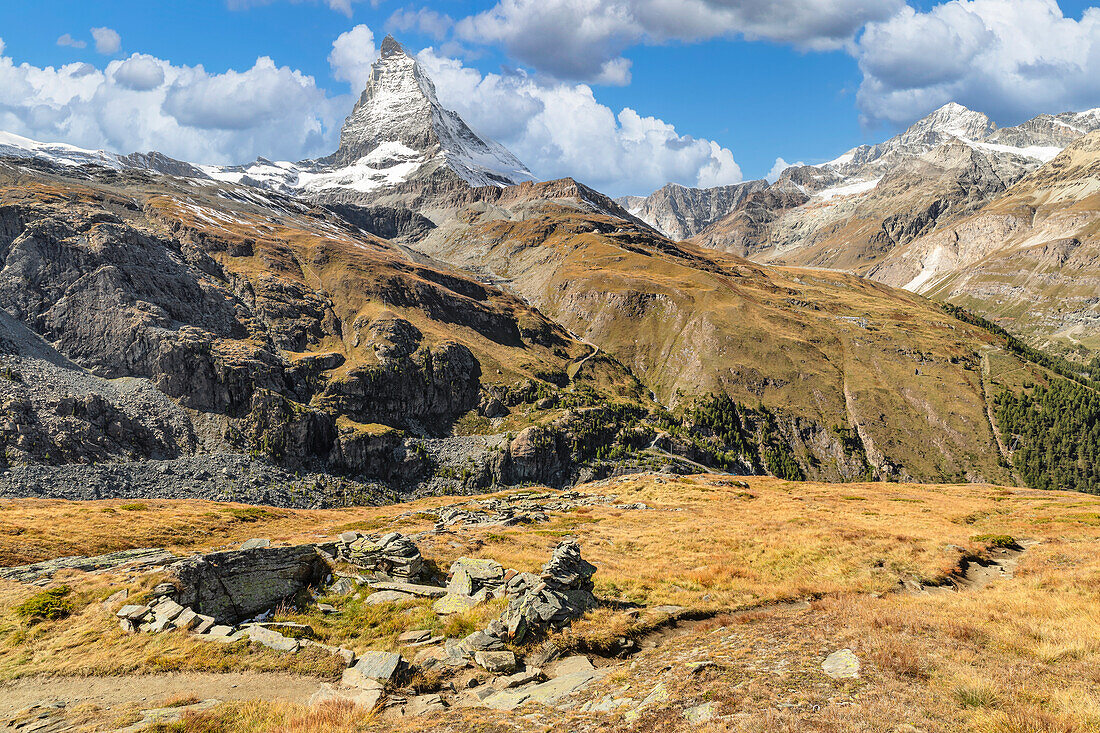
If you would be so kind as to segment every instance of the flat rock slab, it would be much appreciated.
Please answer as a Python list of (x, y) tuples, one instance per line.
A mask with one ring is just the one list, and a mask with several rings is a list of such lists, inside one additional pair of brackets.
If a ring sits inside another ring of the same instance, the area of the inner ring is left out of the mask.
[(517, 666), (517, 660), (515, 654), (510, 651), (492, 651), (484, 650), (475, 652), (474, 658), (476, 663), (488, 672), (495, 674), (508, 674), (514, 671)]
[(442, 587), (400, 582), (376, 582), (370, 584), (373, 589), (377, 591), (393, 591), (418, 596), (430, 598), (439, 598), (447, 595), (447, 589)]
[(416, 630), (405, 632), (398, 636), (398, 642), (404, 644), (413, 644), (425, 641), (431, 638), (432, 634), (431, 630), (424, 629), (422, 630)]
[(554, 706), (563, 698), (582, 688), (602, 674), (594, 669), (590, 671), (574, 673), (557, 677), (548, 681), (498, 692), (485, 698), (482, 702), (483, 706), (498, 710), (511, 710), (527, 702), (533, 702)]
[(394, 675), (403, 661), (401, 655), (392, 652), (374, 651), (369, 651), (362, 654), (352, 669), (366, 678), (383, 683), (389, 681)]
[(125, 605), (116, 612), (117, 617), (128, 620), (138, 622), (144, 619), (151, 612), (149, 607), (144, 605), (132, 605)]
[(369, 605), (376, 605), (388, 603), (407, 602), (417, 600), (418, 596), (393, 590), (382, 590), (370, 594), (363, 601)]
[(436, 601), (433, 605), (433, 610), (439, 615), (450, 615), (464, 612), (478, 605), (477, 600), (469, 596), (454, 594), (447, 594)]
[(551, 671), (550, 676), (554, 678), (564, 676), (594, 672), (595, 669), (590, 660), (581, 654), (563, 659), (555, 665)]
[(277, 651), (284, 652), (296, 652), (300, 647), (300, 643), (297, 639), (289, 638), (285, 636), (277, 631), (260, 626), (251, 625), (244, 630), (250, 640)]
[(417, 716), (426, 714), (437, 711), (441, 711), (445, 709), (445, 705), (441, 696), (437, 694), (429, 694), (414, 697), (408, 702), (404, 710), (405, 715)]
[(850, 649), (842, 649), (831, 654), (825, 659), (822, 665), (822, 670), (830, 677), (835, 680), (856, 679), (860, 678), (860, 661)]
[(500, 690), (505, 690), (538, 682), (542, 680), (543, 676), (542, 670), (538, 666), (506, 676), (498, 677), (490, 683), (493, 689)]
[(373, 710), (379, 703), (384, 695), (384, 691), (381, 686), (366, 688), (357, 688), (349, 690), (338, 689), (325, 683), (309, 700), (309, 704), (313, 706), (323, 702), (334, 701), (345, 701), (367, 710)]
[(163, 566), (180, 559), (166, 550), (158, 548), (141, 548), (121, 551), (92, 557), (74, 556), (50, 560), (23, 566), (0, 568), (0, 579), (31, 583), (52, 578), (55, 573), (64, 569), (72, 569), (87, 572), (105, 571), (123, 567), (148, 568)]

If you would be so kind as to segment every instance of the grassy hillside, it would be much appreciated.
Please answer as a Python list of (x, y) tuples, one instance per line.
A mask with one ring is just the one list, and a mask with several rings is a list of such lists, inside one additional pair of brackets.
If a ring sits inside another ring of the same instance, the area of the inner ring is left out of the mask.
[[(626, 660), (604, 659), (611, 672), (566, 710), (549, 717), (457, 709), (435, 716), (401, 722), (409, 730), (442, 730), (478, 723), (484, 730), (679, 729), (684, 709), (711, 700), (716, 708), (715, 730), (734, 730), (752, 720), (759, 730), (893, 730), (903, 722), (923, 731), (1092, 731), (1100, 722), (1093, 670), (1100, 661), (1095, 614), (1100, 500), (1078, 494), (1012, 489), (983, 485), (845, 484), (796, 483), (764, 478), (634, 476), (582, 486), (584, 494), (614, 497), (614, 504), (645, 503), (647, 510), (600, 505), (550, 513), (548, 523), (510, 527), (461, 527), (419, 540), (425, 558), (443, 567), (460, 555), (491, 558), (521, 570), (536, 569), (563, 534), (579, 537), (585, 557), (597, 565), (596, 592), (601, 599), (643, 606), (636, 617), (609, 607), (595, 611), (560, 638), (561, 643), (593, 651), (620, 635), (657, 640), (656, 646)], [(423, 512), (448, 501), (435, 498), (401, 506), (351, 510), (263, 510), (201, 502), (149, 502), (140, 508), (113, 502), (0, 501), (0, 556), (8, 562), (42, 558), (155, 544), (187, 552), (264, 536), (281, 543), (310, 541), (351, 528), (375, 532), (427, 530), (435, 520)], [(117, 577), (70, 572), (54, 580), (72, 587), (73, 616), (28, 627), (12, 609), (39, 589), (0, 581), (0, 675), (7, 679), (36, 675), (111, 674), (173, 670), (233, 671), (291, 669), (324, 680), (335, 674), (322, 657), (282, 656), (245, 647), (202, 644), (178, 634), (126, 636), (97, 603), (121, 584), (138, 593), (155, 583), (155, 576)], [(349, 708), (312, 708), (274, 701), (225, 704), (172, 730), (385, 730), (393, 721), (373, 720)], [(362, 650), (391, 646), (398, 632), (428, 622), (421, 608), (364, 607), (345, 598), (336, 616), (302, 615), (326, 638)], [(583, 711), (583, 704), (608, 694), (642, 700), (660, 683), (666, 693), (631, 721), (618, 712)], [(823, 657), (842, 647), (851, 649), (863, 663), (859, 681), (831, 681), (820, 672)], [(648, 636), (660, 618), (651, 609), (671, 602), (704, 619)], [(1013, 542), (1024, 548), (1006, 574), (969, 572)], [(133, 715), (133, 707), (107, 711), (84, 707), (79, 712), (99, 730)], [(693, 673), (696, 659), (716, 665)], [(960, 590), (936, 590), (955, 578)], [(793, 606), (768, 607), (773, 601), (800, 601)]]
[(549, 204), (527, 207), (509, 217), (472, 211), (418, 245), (427, 253), (501, 282), (582, 338), (592, 342), (632, 370), (666, 404), (680, 404), (688, 396), (721, 391), (751, 408), (761, 405), (777, 415), (806, 475), (855, 478), (865, 463), (845, 460), (853, 451), (864, 454), (880, 476), (1007, 480), (991, 429), (981, 371), (981, 352), (1001, 348), (996, 336), (951, 317), (924, 298), (841, 273), (760, 266), (734, 256), (666, 240), (612, 219)]

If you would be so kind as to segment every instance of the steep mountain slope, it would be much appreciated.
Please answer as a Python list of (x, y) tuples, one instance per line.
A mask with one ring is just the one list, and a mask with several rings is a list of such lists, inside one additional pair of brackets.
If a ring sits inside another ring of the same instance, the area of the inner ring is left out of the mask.
[(500, 144), (478, 137), (457, 114), (440, 106), (432, 80), (398, 42), (388, 35), (381, 47), (381, 58), (374, 64), (365, 90), (341, 129), (339, 150), (322, 160), (295, 163), (261, 160), (249, 165), (223, 168), (206, 165), (204, 172), (218, 180), (248, 184), (318, 200), (365, 203), (398, 193), (405, 197), (413, 191), (434, 192), (468, 186), (506, 186), (534, 179), (524, 165)]
[(683, 240), (693, 236), (737, 207), (746, 197), (767, 187), (767, 181), (757, 180), (740, 184), (703, 189), (692, 188), (670, 183), (647, 197), (628, 196), (615, 200), (632, 214), (674, 240)]
[(862, 273), (889, 251), (962, 216), (970, 214), (1005, 191), (1013, 183), (1057, 154), (1068, 140), (1100, 126), (1100, 120), (1094, 112), (1033, 119), (1017, 128), (997, 129), (986, 116), (951, 103), (920, 120), (899, 135), (881, 144), (857, 147), (827, 164), (785, 170), (768, 200), (749, 198), (743, 205), (693, 237), (700, 244), (743, 254), (759, 261), (838, 268)]
[(1009, 329), (1042, 344), (1053, 338), (1064, 346), (1080, 344), (1092, 349), (1100, 348), (1100, 182), (1100, 132), (1093, 132), (1075, 141), (1049, 163), (1020, 180), (1003, 195), (974, 214), (891, 252), (869, 272), (870, 277), (982, 312)]
[[(81, 372), (80, 379), (137, 379), (174, 400), (188, 415), (181, 439), (130, 440), (122, 423), (106, 428), (119, 445), (114, 458), (168, 456), (213, 450), (254, 450), (278, 460), (388, 478), (411, 469), (393, 427), (429, 434), (446, 430), (451, 420), (479, 404), (482, 374), (508, 383), (540, 373), (558, 373), (591, 350), (516, 298), (435, 265), (414, 262), (397, 247), (363, 232), (325, 209), (245, 187), (100, 168), (65, 168), (0, 161), (0, 306), (25, 329), (44, 338), (65, 361), (57, 368)], [(10, 423), (0, 430), (8, 461), (80, 462), (102, 454), (52, 450), (50, 444), (24, 440), (28, 427)], [(42, 423), (62, 393), (30, 411), (29, 423)], [(4, 391), (23, 401), (29, 385), (8, 379)], [(7, 351), (42, 361), (41, 352)], [(180, 422), (179, 407), (165, 413)]]
[(553, 203), (533, 201), (505, 211), (470, 207), (414, 245), (419, 250), (502, 283), (565, 326), (628, 366), (665, 404), (683, 404), (693, 395), (720, 391), (749, 406), (761, 405), (777, 415), (779, 429), (806, 475), (852, 477), (866, 472), (879, 476), (949, 476), (995, 480), (1005, 477), (988, 418), (980, 368), (980, 350), (996, 347), (989, 335), (950, 317), (923, 299), (848, 275), (761, 267), (735, 256), (670, 241), (618, 220)]

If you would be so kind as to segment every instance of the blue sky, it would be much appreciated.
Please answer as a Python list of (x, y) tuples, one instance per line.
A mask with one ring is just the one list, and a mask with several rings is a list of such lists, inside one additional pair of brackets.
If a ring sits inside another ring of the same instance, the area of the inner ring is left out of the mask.
[[(257, 156), (289, 158), (323, 154), (354, 100), (347, 79), (357, 74), (329, 58), (338, 37), (364, 25), (345, 45), (368, 58), (389, 29), (413, 51), (431, 48), (423, 62), (437, 77), (441, 96), (480, 129), (489, 127), (543, 178), (573, 173), (613, 194), (647, 192), (664, 180), (706, 185), (764, 176), (781, 159), (819, 163), (859, 144), (880, 140), (942, 103), (955, 100), (991, 115), (998, 124), (1014, 124), (1034, 114), (1100, 106), (1100, 15), (1085, 2), (1042, 0), (956, 0), (946, 3), (885, 0), (684, 0), (681, 13), (664, 16), (656, 0), (533, 0), (400, 2), (396, 0), (214, 0), (164, 1), (10, 0), (0, 5), (0, 130), (91, 147), (154, 146), (170, 154), (213, 162), (243, 162)], [(137, 53), (156, 78), (120, 86), (117, 69)], [(499, 118), (505, 93), (517, 99), (515, 125)], [(90, 29), (103, 27), (117, 33), (117, 50), (108, 32), (98, 48)], [(540, 106), (568, 107), (574, 115), (538, 113)], [(242, 110), (240, 116), (218, 114), (218, 105)], [(625, 107), (636, 112), (641, 121), (619, 115)], [(577, 122), (576, 135), (557, 129)], [(256, 66), (259, 57), (270, 57), (272, 66)]]

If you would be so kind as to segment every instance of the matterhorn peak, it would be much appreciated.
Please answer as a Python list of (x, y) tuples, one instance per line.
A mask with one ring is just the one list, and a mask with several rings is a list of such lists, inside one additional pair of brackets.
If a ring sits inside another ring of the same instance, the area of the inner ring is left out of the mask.
[(391, 35), (382, 41), (380, 58), (373, 64), (366, 86), (358, 102), (341, 129), (339, 148), (333, 159), (337, 165), (351, 166), (368, 159), (372, 165), (389, 162), (406, 165), (416, 162), (427, 164), (433, 161), (443, 164), (471, 185), (509, 185), (534, 178), (524, 165), (502, 146), (478, 136), (455, 112), (444, 109), (438, 100), (435, 85), (414, 57)]
[(383, 40), (380, 49), (380, 54), (383, 58), (399, 54), (409, 55), (403, 46), (389, 33)]

